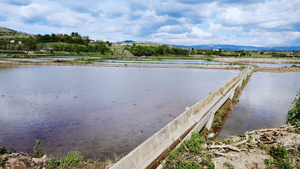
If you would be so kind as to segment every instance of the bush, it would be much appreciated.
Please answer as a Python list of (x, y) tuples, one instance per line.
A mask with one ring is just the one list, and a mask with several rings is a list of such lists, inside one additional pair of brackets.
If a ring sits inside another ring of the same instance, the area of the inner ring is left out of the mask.
[(293, 124), (297, 122), (300, 122), (300, 88), (298, 92), (296, 95), (296, 96), (292, 102), (292, 106), (289, 110), (287, 115), (287, 119), (286, 123), (289, 124)]

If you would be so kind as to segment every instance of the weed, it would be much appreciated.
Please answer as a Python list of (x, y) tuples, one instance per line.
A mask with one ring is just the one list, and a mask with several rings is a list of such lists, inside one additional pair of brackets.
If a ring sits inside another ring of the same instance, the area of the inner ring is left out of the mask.
[(229, 168), (227, 169), (233, 169), (234, 168), (232, 164), (228, 162), (226, 162), (222, 165)]
[(35, 152), (33, 156), (36, 157), (41, 158), (44, 154), (45, 156), (45, 152), (43, 150), (42, 152), (42, 147), (40, 147), (41, 141), (40, 142), (38, 138), (38, 140), (35, 139), (36, 144), (33, 148), (34, 152)]
[(193, 162), (186, 162), (182, 160), (178, 161), (175, 165), (175, 168), (178, 169), (187, 169), (185, 168), (194, 169), (198, 169), (199, 167), (197, 163)]
[(269, 151), (269, 147), (267, 145), (261, 144), (260, 143), (259, 148), (262, 150), (264, 150), (268, 152)]
[(273, 160), (269, 159), (265, 159), (264, 162), (265, 165), (269, 166), (273, 164), (274, 163)]
[(218, 116), (214, 118), (214, 123), (216, 126), (220, 126), (222, 123), (222, 118), (219, 116)]
[(212, 163), (210, 159), (209, 159), (205, 161), (204, 162), (204, 166), (205, 164), (206, 168), (210, 169), (214, 169), (215, 167), (213, 163)]
[(177, 148), (172, 151), (169, 147), (167, 151), (167, 156), (162, 164), (164, 168), (168, 168), (176, 166), (176, 168), (181, 168), (184, 166), (188, 167), (188, 168), (192, 167), (193, 169), (194, 165), (194, 164), (189, 162), (187, 163), (183, 161), (177, 161), (177, 158), (181, 155), (179, 154), (184, 154), (184, 153), (189, 155), (189, 154), (193, 155), (200, 154), (203, 149), (204, 148), (200, 145), (203, 144), (207, 141), (206, 140), (205, 138), (200, 136), (199, 133), (195, 132), (193, 132), (191, 138), (187, 140), (186, 140)]
[(60, 163), (60, 158), (56, 158), (52, 156), (52, 158), (51, 156), (49, 162), (48, 160), (47, 168), (50, 169), (56, 169), (58, 165), (59, 167)]
[(185, 141), (184, 140), (184, 145), (189, 149), (189, 153), (193, 154), (197, 154), (201, 152), (203, 150), (203, 146), (202, 148), (201, 144), (205, 143), (205, 139), (204, 137), (200, 137), (198, 132), (193, 132), (191, 138), (192, 139), (189, 139)]
[(294, 99), (291, 103), (292, 103), (292, 107), (289, 110), (287, 115), (287, 119), (286, 123), (289, 124), (293, 124), (297, 122), (300, 122), (300, 88), (297, 94), (296, 92), (296, 97)]
[(83, 161), (83, 157), (80, 152), (81, 151), (76, 150), (78, 151), (73, 151), (69, 152), (67, 156), (63, 158), (60, 159), (60, 166), (63, 167), (67, 167), (65, 166), (72, 167)]
[(245, 133), (243, 133), (239, 136), (242, 137), (246, 137)]
[(249, 143), (252, 141), (253, 137), (252, 135), (249, 135), (248, 142)]
[(219, 109), (217, 112), (217, 113), (219, 116), (223, 116), (225, 112), (223, 109)]
[(271, 156), (272, 156), (276, 159), (286, 159), (287, 157), (287, 150), (283, 147), (279, 146), (277, 147), (276, 147), (270, 150), (270, 152)]

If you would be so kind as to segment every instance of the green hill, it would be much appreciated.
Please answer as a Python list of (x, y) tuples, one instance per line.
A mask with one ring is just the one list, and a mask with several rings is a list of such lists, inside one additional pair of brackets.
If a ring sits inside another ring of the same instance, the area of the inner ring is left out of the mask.
[(4, 39), (17, 38), (26, 38), (31, 36), (35, 36), (34, 35), (26, 33), (20, 32), (7, 28), (4, 27), (0, 27), (0, 39)]

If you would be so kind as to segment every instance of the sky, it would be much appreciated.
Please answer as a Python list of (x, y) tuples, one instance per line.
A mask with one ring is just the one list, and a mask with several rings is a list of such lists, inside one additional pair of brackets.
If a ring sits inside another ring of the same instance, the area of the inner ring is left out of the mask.
[(93, 39), (114, 42), (126, 40), (143, 41), (149, 41), (166, 44), (187, 45), (220, 44), (248, 46), (300, 46), (300, 0), (146, 0), (39, 0), (0, 0), (0, 26), (23, 32), (34, 34), (47, 34), (56, 33), (71, 34), (71, 32), (77, 32), (83, 36), (88, 36)]

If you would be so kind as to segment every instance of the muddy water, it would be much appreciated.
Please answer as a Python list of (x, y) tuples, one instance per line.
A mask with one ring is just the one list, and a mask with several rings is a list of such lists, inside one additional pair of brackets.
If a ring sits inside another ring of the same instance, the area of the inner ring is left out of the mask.
[(219, 138), (225, 138), (231, 135), (238, 135), (250, 130), (265, 128), (275, 128), (285, 124), (287, 112), (290, 107), (290, 103), (294, 98), (296, 93), (300, 87), (300, 73), (275, 73), (255, 72), (253, 74), (239, 99), (239, 103), (234, 107), (234, 111), (229, 117), (220, 134)]
[(31, 152), (35, 143), (34, 138), (42, 141), (42, 146), (47, 153), (57, 156), (65, 155), (70, 151), (78, 148), (86, 158), (95, 158), (103, 160), (114, 153), (127, 153), (140, 144), (184, 111), (186, 106), (191, 106), (228, 81), (240, 72), (236, 70), (211, 70), (189, 69), (153, 68), (123, 68), (67, 66), (63, 67), (47, 66), (23, 66), (19, 67), (0, 68), (0, 140), (4, 141), (0, 144), (18, 151)]

